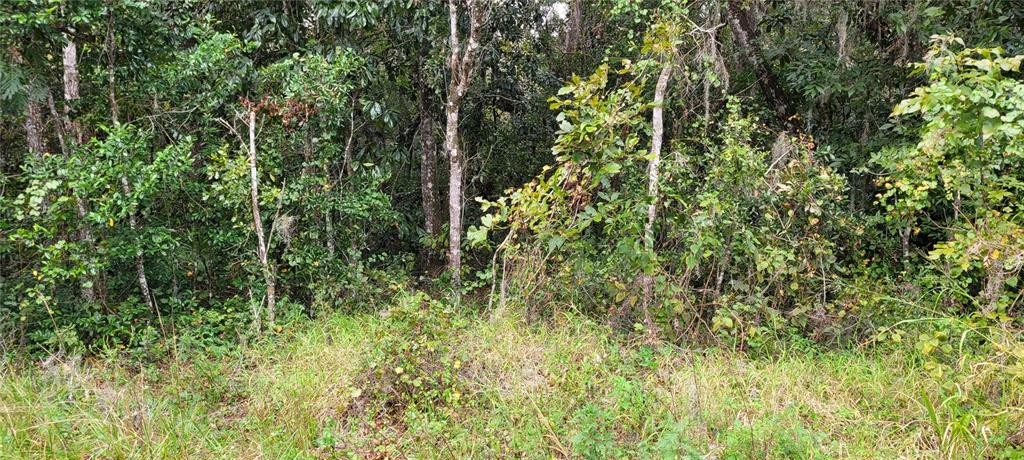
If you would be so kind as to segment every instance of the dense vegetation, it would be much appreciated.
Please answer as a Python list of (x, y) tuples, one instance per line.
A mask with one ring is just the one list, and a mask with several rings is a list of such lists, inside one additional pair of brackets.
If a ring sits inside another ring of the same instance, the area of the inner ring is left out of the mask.
[(0, 3), (0, 378), (0, 457), (329, 457), (333, 456), (830, 457), (1018, 457), (1024, 455), (1024, 284), (1024, 8), (1015, 0), (872, 1), (736, 0), (68, 0), (7, 0)]

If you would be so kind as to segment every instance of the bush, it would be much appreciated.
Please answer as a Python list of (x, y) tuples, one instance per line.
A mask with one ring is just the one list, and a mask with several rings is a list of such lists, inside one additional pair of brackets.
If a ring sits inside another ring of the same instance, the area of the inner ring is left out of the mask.
[(382, 417), (388, 420), (400, 420), (405, 411), (449, 411), (461, 404), (466, 394), (458, 375), (464, 366), (463, 357), (454, 356), (450, 347), (458, 332), (466, 323), (449, 304), (429, 298), (424, 292), (398, 294), (393, 307), (383, 312), (387, 319), (382, 327), (376, 331), (375, 344), (366, 369), (353, 389), (356, 400), (350, 408), (350, 416)]

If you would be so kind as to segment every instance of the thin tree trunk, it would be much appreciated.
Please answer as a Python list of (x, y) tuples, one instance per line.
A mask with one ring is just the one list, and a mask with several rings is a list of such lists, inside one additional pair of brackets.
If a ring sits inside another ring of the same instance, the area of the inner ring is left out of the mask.
[(79, 84), (79, 74), (77, 66), (77, 47), (75, 42), (69, 38), (68, 43), (64, 46), (63, 53), (63, 78), (65, 107), (64, 105), (65, 124), (67, 132), (71, 137), (72, 143), (77, 146), (82, 143), (82, 135), (80, 125), (71, 117), (72, 107), (80, 97)]
[(450, 54), (448, 62), (451, 73), (448, 89), (448, 97), (445, 107), (446, 116), (445, 147), (449, 162), (449, 270), (452, 276), (452, 281), (457, 293), (461, 283), (462, 184), (463, 163), (459, 145), (459, 129), (460, 106), (476, 67), (476, 55), (479, 44), (479, 35), (484, 19), (484, 13), (476, 0), (465, 0), (469, 18), (469, 34), (465, 50), (461, 49), (458, 26), (458, 0), (448, 0), (450, 40)]
[(982, 295), (982, 312), (986, 314), (993, 312), (998, 308), (1006, 280), (1007, 276), (1003, 260), (996, 259), (991, 261), (989, 266), (986, 270), (986, 283)]
[(51, 117), (55, 120), (55, 129), (58, 140), (58, 144), (62, 153), (66, 157), (69, 155), (64, 124), (63, 123), (63, 118), (57, 110), (52, 92), (47, 87), (46, 92), (46, 97)]
[(325, 213), (325, 222), (327, 235), (326, 242), (329, 257), (333, 260), (336, 255), (336, 244), (334, 238), (334, 232), (335, 232), (333, 223), (332, 210), (328, 209)]
[[(23, 124), (26, 134), (26, 143), (30, 153), (35, 157), (40, 158), (46, 152), (46, 148), (43, 135), (43, 102), (34, 97), (33, 93), (36, 89), (36, 79), (30, 76), (28, 84), (30, 94), (26, 101), (25, 112), (25, 119)], [(24, 65), (24, 58), (16, 48), (12, 48), (10, 52), (12, 60), (16, 65)]]
[[(324, 241), (330, 257), (332, 260), (335, 255), (334, 229), (331, 214), (331, 209), (323, 210), (316, 210), (311, 217), (312, 222), (318, 222), (322, 217), (326, 230)], [(302, 175), (306, 177), (311, 177), (314, 173), (313, 168), (314, 164), (313, 155), (313, 132), (311, 127), (307, 124), (303, 134), (303, 144), (302, 153), (304, 161), (302, 171)], [(328, 183), (331, 181), (330, 169), (325, 165), (321, 171)]]
[[(114, 29), (114, 21), (112, 4), (108, 4), (107, 51), (107, 72), (109, 91), (109, 99), (112, 123), (116, 128), (119, 124), (119, 108), (116, 93), (116, 78), (115, 73), (116, 45)], [(157, 313), (155, 305), (148, 282), (142, 248), (138, 246), (135, 251), (134, 259), (137, 278), (141, 295), (146, 305), (152, 313)], [(129, 214), (129, 228), (133, 237), (138, 238), (138, 218), (136, 210), (132, 209)], [(127, 200), (131, 193), (131, 189), (126, 175), (121, 174), (120, 182), (122, 190)], [(126, 163), (129, 159), (128, 152), (125, 152)], [(137, 239), (136, 244), (141, 244)]]
[(757, 24), (747, 0), (730, 0), (727, 9), (726, 15), (734, 38), (740, 49), (742, 57), (754, 68), (758, 86), (766, 101), (789, 131), (796, 133), (798, 127), (793, 118), (795, 114), (790, 98), (778, 77), (763, 57), (755, 42), (758, 36)]
[[(419, 132), (420, 154), (420, 179), (422, 207), (424, 218), (425, 230), (431, 241), (436, 241), (440, 231), (438, 223), (438, 192), (436, 186), (436, 174), (437, 148), (435, 138), (435, 133), (429, 89), (422, 75), (419, 75), (419, 104), (420, 114)], [(432, 248), (424, 246), (421, 258), (425, 268), (430, 269), (435, 258)], [(422, 70), (422, 57), (420, 69)]]
[[(325, 211), (324, 216), (327, 234), (326, 243), (328, 251), (328, 254), (332, 260), (335, 258), (337, 250), (336, 248), (335, 233), (335, 229), (333, 219), (333, 207), (328, 207)], [(324, 164), (323, 169), (323, 173), (329, 185), (333, 183), (331, 169), (328, 164)]]
[(904, 264), (908, 263), (910, 246), (911, 226), (908, 224), (906, 227), (900, 230), (900, 237), (902, 253), (903, 262)]
[[(659, 74), (654, 97), (654, 104), (652, 116), (652, 143), (650, 153), (651, 157), (648, 167), (648, 193), (650, 201), (647, 211), (647, 220), (644, 227), (644, 242), (646, 251), (653, 257), (654, 251), (654, 224), (657, 217), (657, 206), (659, 194), (659, 169), (664, 132), (664, 105), (665, 93), (672, 73), (673, 65), (670, 57)], [(653, 287), (654, 281), (652, 273), (644, 273), (643, 278), (643, 310), (644, 320), (649, 330), (653, 332), (653, 322), (650, 316), (649, 306), (653, 296)]]
[[(713, 0), (706, 5), (708, 17), (705, 27), (706, 31), (702, 46), (703, 59), (710, 61), (714, 74), (717, 79), (723, 95), (727, 94), (729, 85), (729, 74), (719, 47), (718, 30), (722, 20), (721, 8), (718, 0)], [(702, 79), (703, 87), (704, 131), (707, 132), (711, 123), (712, 108), (711, 103), (712, 91), (715, 84), (710, 77), (706, 76)]]
[[(80, 99), (79, 86), (79, 74), (77, 64), (77, 47), (74, 41), (69, 37), (63, 49), (63, 73), (64, 99), (62, 149), (65, 157), (69, 157), (72, 149), (82, 144), (82, 132), (79, 124), (72, 116), (72, 106)], [(76, 209), (80, 220), (79, 237), (89, 253), (86, 260), (88, 270), (92, 272), (98, 265), (94, 255), (95, 244), (90, 225), (86, 219), (88, 213), (86, 201), (76, 192), (75, 197)], [(97, 294), (98, 274), (93, 273), (89, 280), (82, 280), (80, 287), (81, 295), (86, 302), (93, 303), (97, 301)]]
[(356, 127), (354, 121), (355, 108), (354, 107), (355, 98), (353, 98), (353, 107), (350, 113), (349, 130), (346, 140), (345, 147), (343, 153), (343, 171), (346, 176), (351, 176), (352, 172), (353, 154), (353, 148), (354, 132), (356, 131)]
[(275, 293), (276, 289), (274, 275), (268, 260), (268, 252), (259, 203), (259, 193), (258, 189), (259, 179), (257, 168), (256, 133), (256, 108), (249, 108), (248, 115), (249, 155), (250, 177), (250, 193), (253, 223), (257, 239), (257, 253), (266, 286), (267, 316), (268, 323), (272, 328), (275, 322), (276, 306)]
[(445, 146), (449, 161), (449, 270), (452, 276), (453, 285), (458, 289), (461, 284), (461, 243), (462, 221), (462, 164), (458, 144), (459, 105), (449, 100), (446, 106), (446, 123)]
[(420, 127), (421, 167), (421, 185), (422, 203), (425, 220), (426, 231), (431, 238), (436, 238), (439, 232), (437, 208), (438, 195), (435, 182), (436, 154), (436, 143), (434, 139), (434, 130), (432, 117), (428, 113), (421, 116)]
[(107, 60), (107, 74), (109, 94), (108, 93), (112, 121), (115, 126), (119, 124), (119, 109), (116, 94), (116, 77), (115, 72), (116, 52), (115, 29), (113, 11), (113, 4), (108, 1), (107, 20), (106, 48)]

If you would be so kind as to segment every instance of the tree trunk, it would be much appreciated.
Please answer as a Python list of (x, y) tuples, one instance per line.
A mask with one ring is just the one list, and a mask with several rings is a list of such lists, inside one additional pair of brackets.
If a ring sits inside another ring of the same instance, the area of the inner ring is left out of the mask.
[(982, 301), (982, 313), (987, 314), (993, 312), (998, 308), (1007, 276), (1003, 260), (996, 259), (991, 261), (989, 266), (986, 269), (986, 283), (981, 295)]
[(790, 132), (796, 133), (798, 128), (794, 118), (793, 105), (780, 80), (771, 67), (764, 59), (760, 50), (754, 42), (758, 36), (757, 24), (751, 11), (747, 0), (730, 0), (727, 9), (727, 19), (734, 37), (743, 57), (753, 68), (756, 74), (758, 87), (766, 101), (775, 112), (779, 119)]
[[(651, 157), (648, 167), (648, 193), (650, 201), (647, 211), (647, 220), (644, 227), (644, 242), (646, 251), (653, 257), (654, 253), (654, 224), (657, 217), (657, 206), (659, 195), (659, 169), (664, 133), (664, 107), (665, 93), (672, 73), (673, 65), (670, 57), (659, 74), (654, 97), (654, 104), (652, 116), (652, 143), (650, 153)], [(643, 314), (645, 323), (651, 332), (654, 325), (650, 315), (649, 306), (653, 296), (653, 273), (644, 273), (643, 278)]]
[(351, 112), (349, 118), (349, 129), (343, 153), (343, 171), (346, 177), (351, 176), (353, 169), (353, 146), (354, 134), (356, 130), (355, 121), (354, 123), (356, 96), (353, 96)]
[[(119, 108), (116, 95), (116, 79), (115, 72), (116, 46), (114, 30), (114, 21), (112, 4), (108, 4), (107, 51), (107, 72), (109, 91), (109, 100), (112, 123), (116, 128), (119, 124)], [(154, 300), (150, 290), (146, 273), (145, 262), (140, 240), (136, 240), (136, 244), (140, 245), (135, 251), (134, 261), (140, 294), (149, 310), (155, 314), (157, 313)], [(129, 228), (133, 237), (138, 237), (138, 218), (136, 209), (132, 209), (129, 214)], [(120, 180), (122, 190), (127, 200), (131, 193), (131, 189), (127, 176), (121, 175)], [(127, 152), (125, 152), (126, 162), (130, 159)]]
[(903, 263), (905, 264), (909, 262), (910, 237), (911, 235), (911, 226), (908, 224), (906, 227), (900, 230), (900, 237)]
[[(39, 158), (46, 152), (46, 146), (44, 141), (43, 132), (44, 125), (43, 120), (43, 101), (41, 101), (32, 94), (37, 90), (36, 85), (36, 78), (30, 77), (28, 82), (29, 94), (26, 101), (25, 112), (25, 119), (23, 125), (26, 135), (26, 143), (29, 151), (34, 157)], [(17, 65), (24, 65), (24, 58), (16, 48), (11, 48), (10, 52), (13, 63)]]
[(566, 22), (564, 42), (564, 51), (567, 53), (574, 53), (579, 48), (580, 40), (583, 34), (583, 0), (572, 0), (569, 2)]
[[(420, 115), (419, 132), (420, 154), (420, 181), (423, 213), (426, 233), (431, 241), (436, 241), (440, 231), (438, 223), (438, 192), (436, 186), (436, 172), (437, 150), (429, 89), (421, 74), (419, 78)], [(430, 269), (435, 258), (433, 249), (429, 247), (424, 247), (422, 257), (425, 268)]]
[(46, 148), (43, 136), (43, 117), (42, 102), (32, 99), (31, 95), (26, 103), (24, 127), (26, 132), (26, 139), (28, 148), (31, 154), (37, 158), (42, 157), (43, 153), (46, 153)]
[[(79, 86), (79, 74), (77, 64), (77, 47), (75, 42), (69, 37), (63, 49), (63, 74), (64, 98), (62, 148), (65, 157), (70, 156), (71, 150), (82, 144), (82, 132), (79, 124), (72, 116), (73, 106), (80, 99)], [(80, 221), (79, 238), (89, 252), (86, 260), (88, 272), (93, 272), (98, 264), (95, 258), (95, 245), (90, 226), (86, 219), (88, 209), (84, 198), (76, 193), (75, 198), (76, 208)], [(98, 273), (91, 273), (90, 279), (81, 281), (80, 291), (83, 298), (86, 302), (93, 303), (98, 300), (96, 288), (98, 283)]]
[(119, 109), (116, 94), (116, 77), (115, 72), (116, 52), (115, 29), (112, 3), (108, 2), (107, 21), (106, 49), (107, 61), (107, 74), (109, 94), (108, 93), (112, 123), (116, 126), (119, 124)]
[(459, 132), (458, 128), (461, 102), (466, 92), (476, 67), (476, 53), (479, 46), (479, 34), (484, 18), (484, 13), (479, 7), (477, 0), (465, 0), (469, 18), (469, 34), (465, 50), (461, 49), (458, 26), (458, 0), (448, 0), (449, 11), (450, 51), (448, 62), (451, 74), (448, 89), (448, 98), (445, 106), (446, 116), (445, 149), (449, 162), (449, 271), (451, 272), (453, 285), (457, 293), (461, 283), (462, 184), (463, 166), (461, 153), (459, 149)]
[[(326, 244), (329, 257), (333, 260), (336, 256), (337, 251), (335, 237), (335, 229), (333, 221), (333, 216), (334, 208), (329, 206), (324, 213), (324, 218), (326, 229)], [(324, 164), (322, 172), (328, 184), (333, 185), (332, 173), (329, 164)]]
[(457, 103), (450, 101), (446, 104), (446, 123), (445, 146), (449, 162), (449, 263), (449, 269), (451, 273), (454, 287), (459, 288), (461, 283), (461, 255), (462, 209), (462, 164), (458, 144), (459, 107)]
[(68, 43), (64, 46), (63, 53), (63, 78), (65, 107), (64, 105), (65, 124), (67, 133), (71, 138), (71, 143), (75, 146), (79, 145), (83, 142), (82, 135), (79, 123), (72, 116), (72, 107), (80, 97), (79, 86), (79, 74), (77, 66), (77, 47), (75, 42), (69, 38)]
[(275, 322), (276, 306), (275, 294), (276, 289), (274, 275), (268, 260), (268, 252), (259, 203), (259, 178), (257, 168), (256, 133), (256, 109), (251, 107), (248, 112), (249, 158), (251, 207), (254, 229), (257, 239), (257, 253), (266, 286), (267, 314), (268, 323), (272, 328)]
[(428, 234), (432, 238), (436, 238), (439, 232), (437, 209), (438, 194), (435, 186), (436, 152), (436, 144), (434, 138), (433, 118), (429, 114), (421, 115), (420, 125), (421, 167), (421, 189), (423, 210), (425, 217), (425, 227)]

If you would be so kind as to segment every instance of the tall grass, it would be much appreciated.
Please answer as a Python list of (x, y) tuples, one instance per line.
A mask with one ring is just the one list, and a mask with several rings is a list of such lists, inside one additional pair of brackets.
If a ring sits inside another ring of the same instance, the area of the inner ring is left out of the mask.
[(518, 319), (474, 320), (456, 338), (451, 351), (466, 361), (458, 376), (468, 393), (463, 404), (439, 410), (409, 409), (397, 420), (353, 419), (346, 410), (360, 392), (357, 383), (376, 349), (376, 339), (389, 320), (378, 316), (337, 316), (319, 324), (305, 324), (244, 352), (241, 357), (186, 359), (139, 370), (101, 361), (84, 362), (66, 358), (30, 363), (3, 362), (0, 380), (0, 458), (335, 458), (376, 456), (445, 458), (552, 457), (883, 458), (955, 457), (966, 452), (991, 455), (983, 449), (949, 449), (948, 423), (962, 417), (949, 404), (928, 399), (939, 391), (916, 361), (899, 354), (876, 355), (863, 352), (790, 353), (774, 358), (754, 358), (729, 351), (636, 345), (587, 319), (566, 314), (544, 324), (528, 325)]

